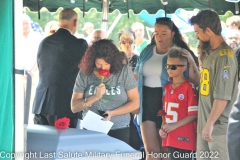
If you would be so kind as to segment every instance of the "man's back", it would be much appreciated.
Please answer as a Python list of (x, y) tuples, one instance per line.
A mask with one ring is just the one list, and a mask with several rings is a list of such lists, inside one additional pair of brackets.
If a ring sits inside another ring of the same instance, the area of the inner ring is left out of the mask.
[(41, 42), (38, 53), (37, 59), (39, 70), (39, 83), (37, 88), (35, 100), (33, 108), (33, 113), (40, 114), (64, 116), (77, 117), (77, 115), (72, 113), (70, 109), (70, 102), (73, 88), (77, 74), (79, 70), (78, 65), (83, 55), (87, 48), (87, 42), (82, 39), (78, 39), (71, 34), (67, 29), (60, 28), (55, 34), (46, 38)]

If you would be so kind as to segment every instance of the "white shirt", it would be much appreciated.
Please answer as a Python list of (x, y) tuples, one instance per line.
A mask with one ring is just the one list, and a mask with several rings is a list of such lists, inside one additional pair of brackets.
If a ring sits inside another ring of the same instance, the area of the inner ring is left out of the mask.
[(23, 44), (22, 50), (22, 54), (23, 58), (22, 59), (23, 61), (22, 66), (21, 66), (17, 64), (22, 62), (18, 62), (18, 59), (16, 59), (16, 66), (18, 66), (17, 70), (18, 69), (23, 69), (29, 71), (32, 69), (37, 60), (37, 54), (39, 45), (43, 38), (39, 33), (32, 31), (31, 30), (27, 36), (28, 37), (23, 36), (23, 40), (22, 44)]
[(157, 54), (156, 51), (156, 45), (153, 49), (153, 54), (151, 58), (145, 62), (145, 63), (143, 67), (144, 85), (144, 86), (153, 87), (151, 88), (158, 87), (162, 87), (161, 80), (160, 81), (160, 76), (162, 72), (162, 63), (163, 57), (167, 54)]

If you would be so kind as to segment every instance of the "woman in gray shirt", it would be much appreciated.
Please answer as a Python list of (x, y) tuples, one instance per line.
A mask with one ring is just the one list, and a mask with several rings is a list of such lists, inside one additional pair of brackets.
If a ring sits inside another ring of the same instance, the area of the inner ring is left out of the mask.
[[(88, 110), (90, 110), (98, 114), (100, 114), (98, 110), (104, 111), (107, 116), (104, 120), (111, 120), (114, 124), (108, 134), (109, 135), (124, 141), (127, 143), (129, 142), (129, 134), (130, 112), (134, 111), (138, 114), (139, 102), (139, 96), (137, 87), (137, 83), (132, 72), (130, 67), (122, 63), (123, 59), (123, 56), (112, 41), (104, 39), (96, 42), (91, 46), (87, 50), (80, 64), (80, 71), (76, 79), (71, 102), (71, 108), (74, 113), (78, 112), (83, 111), (83, 117), (85, 116)], [(98, 71), (100, 70), (110, 71), (110, 75), (101, 80), (101, 76)]]

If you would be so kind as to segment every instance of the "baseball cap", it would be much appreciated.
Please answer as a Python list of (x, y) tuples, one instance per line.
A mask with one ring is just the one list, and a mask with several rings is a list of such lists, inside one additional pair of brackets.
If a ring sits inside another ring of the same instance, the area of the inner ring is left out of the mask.
[(82, 29), (83, 31), (90, 27), (94, 27), (94, 25), (90, 22), (86, 22), (83, 27)]

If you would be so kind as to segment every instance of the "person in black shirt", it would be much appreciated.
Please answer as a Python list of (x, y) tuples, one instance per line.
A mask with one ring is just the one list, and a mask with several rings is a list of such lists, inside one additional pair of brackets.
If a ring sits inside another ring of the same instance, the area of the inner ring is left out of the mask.
[(120, 47), (120, 48), (126, 55), (127, 61), (129, 66), (131, 66), (133, 71), (134, 71), (134, 70), (136, 66), (137, 61), (139, 57), (139, 56), (134, 53), (135, 36), (134, 32), (131, 29), (126, 28), (122, 29), (118, 34), (118, 36)]

